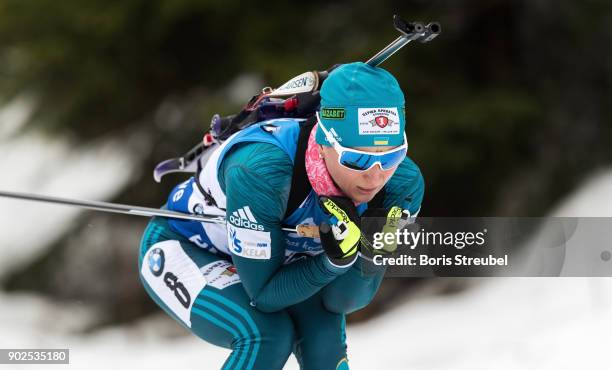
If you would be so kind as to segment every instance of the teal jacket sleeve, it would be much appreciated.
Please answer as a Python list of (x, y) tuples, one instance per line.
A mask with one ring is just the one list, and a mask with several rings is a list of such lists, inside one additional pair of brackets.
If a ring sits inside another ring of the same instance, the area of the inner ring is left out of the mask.
[[(323, 289), (323, 304), (330, 312), (348, 314), (364, 307), (373, 299), (382, 281), (386, 268), (381, 266), (377, 266), (361, 254), (359, 259), (351, 268), (349, 272), (339, 277)], [(423, 177), (417, 165), (407, 157), (399, 166), (396, 171), (385, 186), (385, 197), (383, 204), (386, 210), (396, 205), (409, 210), (412, 216), (416, 216), (420, 209), (424, 193), (424, 182)]]
[(227, 197), (228, 241), (233, 260), (252, 305), (265, 312), (277, 311), (307, 299), (336, 278), (351, 268), (334, 266), (325, 254), (299, 260), (287, 265), (283, 264), (285, 257), (285, 242), (281, 228), (290, 188), (293, 165), (288, 155), (279, 148), (271, 144), (263, 143), (240, 144), (225, 157), (219, 170), (219, 181)]

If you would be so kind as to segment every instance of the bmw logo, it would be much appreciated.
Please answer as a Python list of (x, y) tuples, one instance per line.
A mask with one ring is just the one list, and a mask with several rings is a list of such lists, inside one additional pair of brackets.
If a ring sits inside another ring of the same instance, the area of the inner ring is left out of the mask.
[(149, 268), (153, 275), (157, 277), (161, 275), (163, 271), (164, 267), (165, 259), (163, 250), (159, 248), (155, 248), (150, 254), (148, 258)]
[(204, 208), (202, 204), (198, 203), (194, 206), (193, 213), (200, 215), (203, 215), (204, 213)]

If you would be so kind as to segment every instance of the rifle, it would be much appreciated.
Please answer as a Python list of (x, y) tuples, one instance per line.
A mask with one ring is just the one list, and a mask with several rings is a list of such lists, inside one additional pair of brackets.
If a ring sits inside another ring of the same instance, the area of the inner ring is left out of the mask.
[[(252, 97), (242, 110), (238, 114), (222, 117), (218, 113), (212, 117), (210, 130), (205, 134), (203, 140), (181, 157), (168, 159), (161, 162), (155, 167), (153, 174), (154, 180), (159, 183), (166, 174), (178, 172), (196, 173), (199, 162), (203, 164), (212, 151), (216, 147), (234, 133), (243, 129), (255, 123), (270, 119), (283, 117), (300, 118), (307, 118), (314, 113), (320, 102), (319, 90), (322, 83), (333, 69), (339, 66), (338, 64), (324, 71), (309, 71), (301, 74), (291, 79), (276, 89), (265, 87), (259, 94)], [(394, 14), (393, 25), (401, 35), (365, 62), (374, 67), (378, 66), (407, 44), (416, 40), (422, 43), (429, 43), (441, 33), (441, 25), (435, 21), (425, 25), (420, 22), (406, 22)]]

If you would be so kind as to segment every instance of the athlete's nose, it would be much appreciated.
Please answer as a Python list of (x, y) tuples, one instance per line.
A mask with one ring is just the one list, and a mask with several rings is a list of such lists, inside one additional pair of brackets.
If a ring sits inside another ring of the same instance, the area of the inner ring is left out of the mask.
[(384, 182), (384, 173), (381, 166), (377, 163), (372, 167), (365, 171), (364, 174), (365, 179), (373, 185), (377, 186)]

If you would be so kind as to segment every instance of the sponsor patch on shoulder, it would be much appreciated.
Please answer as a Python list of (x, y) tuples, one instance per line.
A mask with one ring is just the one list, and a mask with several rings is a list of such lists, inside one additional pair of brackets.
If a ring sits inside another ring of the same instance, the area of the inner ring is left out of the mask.
[(397, 108), (393, 107), (394, 108), (358, 108), (358, 113), (359, 135), (382, 135), (386, 134), (393, 135), (400, 133), (400, 120)]
[(220, 290), (235, 284), (240, 283), (240, 278), (235, 267), (229, 262), (225, 260), (218, 260), (201, 267), (200, 270), (203, 274), (206, 280), (208, 285)]
[(271, 259), (271, 239), (270, 232), (256, 230), (233, 226), (232, 224), (228, 223), (227, 225), (228, 241), (228, 246), (232, 254), (246, 258), (257, 259)]

